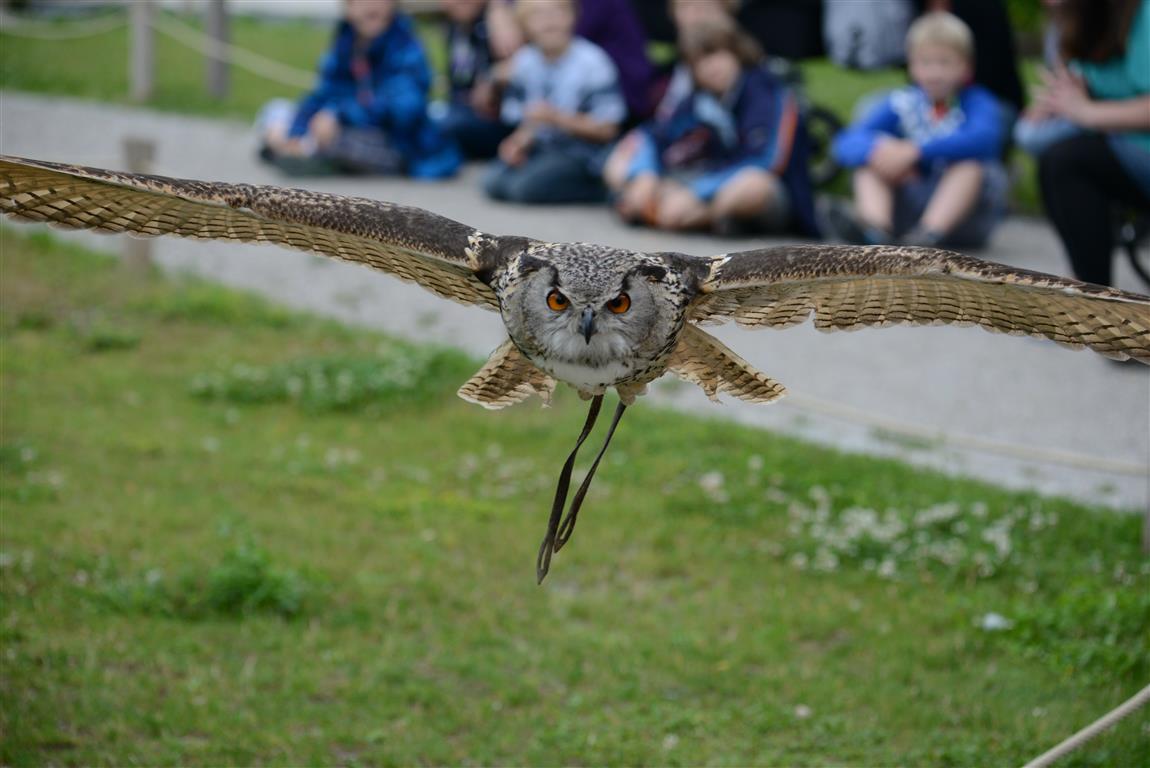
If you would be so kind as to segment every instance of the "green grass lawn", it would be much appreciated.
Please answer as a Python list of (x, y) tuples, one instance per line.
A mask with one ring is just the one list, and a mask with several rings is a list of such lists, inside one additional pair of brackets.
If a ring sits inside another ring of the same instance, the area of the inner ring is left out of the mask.
[[(291, 312), (221, 287), (129, 274), (106, 257), (0, 229), (0, 765), (442, 764), (1019, 765), (1130, 696), (1150, 675), (1150, 563), (1138, 553), (1140, 518), (918, 471), (895, 462), (845, 455), (723, 421), (672, 414), (643, 403), (628, 413), (589, 498), (577, 533), (540, 588), (533, 568), (555, 478), (582, 419), (583, 405), (567, 390), (550, 410), (532, 403), (494, 414), (459, 401), (452, 392), (480, 363), (450, 351), (415, 347)], [(1134, 766), (1150, 752), (1150, 729), (1145, 716), (1130, 718), (1063, 764)], [(1011, 628), (991, 633), (977, 625), (991, 611), (1007, 616)]]

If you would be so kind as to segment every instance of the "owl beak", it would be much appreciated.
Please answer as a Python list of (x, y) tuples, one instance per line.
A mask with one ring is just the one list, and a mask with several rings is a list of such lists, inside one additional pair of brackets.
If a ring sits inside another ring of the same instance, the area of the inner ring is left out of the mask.
[(579, 329), (589, 345), (591, 338), (595, 331), (595, 315), (591, 307), (586, 307), (581, 316)]

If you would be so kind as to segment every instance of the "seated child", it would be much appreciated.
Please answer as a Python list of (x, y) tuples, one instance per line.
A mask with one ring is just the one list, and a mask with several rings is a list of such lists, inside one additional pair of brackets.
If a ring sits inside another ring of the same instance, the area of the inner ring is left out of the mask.
[(431, 77), (425, 56), (409, 18), (396, 12), (396, 0), (345, 0), (345, 16), (338, 26), (331, 47), (322, 59), (317, 87), (296, 106), (281, 99), (265, 106), (257, 123), (263, 141), (260, 156), (289, 172), (406, 173), (416, 177), (442, 177), (451, 175), (459, 168), (459, 152), (427, 118), (427, 98)]
[[(647, 55), (647, 39), (633, 0), (578, 0), (574, 34), (594, 44), (603, 50), (615, 65), (622, 94), (628, 109), (628, 122), (634, 124), (650, 115), (659, 82), (659, 75)], [(487, 17), (493, 48), (510, 56), (524, 43), (522, 26), (516, 19), (516, 8), (519, 3), (535, 2), (535, 0), (491, 0)]]
[(594, 44), (573, 36), (575, 13), (573, 0), (533, 0), (516, 4), (516, 12), (524, 26), (528, 44), (515, 53), (501, 112), (502, 120), (518, 126), (499, 146), (498, 159), (485, 180), (486, 193), (496, 199), (527, 203), (590, 202), (603, 199), (605, 192), (600, 179), (602, 156), (626, 115), (626, 106), (619, 88), (616, 70), (608, 56)]
[(999, 160), (1006, 137), (998, 103), (991, 93), (971, 82), (974, 43), (969, 28), (954, 15), (941, 12), (923, 15), (911, 25), (907, 38), (909, 69), (912, 85), (892, 92), (834, 139), (833, 157), (843, 166), (853, 168), (854, 214), (839, 204), (828, 209), (828, 224), (838, 237), (849, 242), (877, 244), (895, 242), (921, 246), (983, 247), (1006, 209), (1007, 176)]
[(446, 17), (447, 80), (450, 91), (445, 113), (438, 121), (439, 127), (458, 144), (465, 157), (472, 159), (489, 159), (495, 157), (499, 144), (512, 130), (500, 120), (500, 86), (497, 81), (498, 62), (492, 50), (485, 15), (489, 0), (439, 0)]
[[(668, 0), (667, 7), (677, 37), (681, 37), (683, 30), (717, 16), (732, 18), (740, 0)], [(633, 128), (613, 147), (605, 163), (604, 180), (611, 191), (617, 193), (623, 186), (634, 155), (643, 140), (643, 131), (639, 128)], [(694, 90), (689, 66), (684, 61), (678, 61), (672, 70), (661, 95), (653, 110), (653, 120), (665, 122)]]
[(618, 193), (617, 210), (626, 220), (674, 230), (710, 228), (724, 234), (792, 230), (808, 235), (817, 235), (805, 131), (794, 96), (762, 66), (762, 50), (728, 17), (717, 14), (683, 30), (680, 39), (682, 54), (690, 67), (694, 91), (680, 103), (669, 117), (647, 123)]

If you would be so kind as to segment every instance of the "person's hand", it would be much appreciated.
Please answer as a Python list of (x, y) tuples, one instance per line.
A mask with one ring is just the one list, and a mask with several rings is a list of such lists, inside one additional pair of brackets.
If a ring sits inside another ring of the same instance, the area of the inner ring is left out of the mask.
[(913, 142), (900, 139), (887, 138), (879, 140), (868, 159), (868, 166), (874, 170), (883, 180), (889, 183), (897, 183), (902, 181), (912, 174), (921, 155), (919, 147)]
[(298, 157), (304, 155), (304, 148), (301, 139), (288, 137), (283, 132), (277, 132), (266, 137), (267, 145), (275, 155)]
[(1028, 121), (1037, 122), (1041, 122), (1049, 119), (1054, 116), (1044, 105), (1036, 101), (1027, 107), (1022, 113), (1021, 118)]
[(1064, 67), (1060, 67), (1056, 70), (1041, 72), (1045, 87), (1040, 91), (1036, 103), (1040, 109), (1052, 116), (1061, 116), (1081, 126), (1089, 127), (1093, 102), (1081, 77)]
[(499, 159), (510, 166), (517, 166), (525, 162), (528, 156), (529, 150), (534, 138), (530, 130), (523, 128), (518, 128), (500, 143), (498, 150)]
[(657, 202), (657, 195), (659, 187), (659, 178), (655, 173), (647, 172), (638, 175), (624, 186), (619, 196), (616, 206), (618, 212), (623, 220), (649, 224), (654, 224), (654, 212)]
[(489, 80), (484, 80), (474, 84), (469, 96), (469, 103), (472, 109), (479, 115), (492, 119), (498, 117), (499, 105), (498, 90), (495, 84)]
[(304, 157), (307, 153), (304, 143), (301, 138), (290, 138), (284, 140), (280, 147), (276, 151), (281, 155), (293, 157)]
[(529, 106), (525, 113), (525, 119), (533, 123), (543, 125), (552, 125), (560, 128), (565, 118), (565, 114), (549, 103), (541, 101)]
[(319, 147), (326, 147), (333, 143), (340, 133), (340, 123), (335, 113), (327, 110), (322, 110), (312, 117), (308, 125), (308, 132), (314, 139)]

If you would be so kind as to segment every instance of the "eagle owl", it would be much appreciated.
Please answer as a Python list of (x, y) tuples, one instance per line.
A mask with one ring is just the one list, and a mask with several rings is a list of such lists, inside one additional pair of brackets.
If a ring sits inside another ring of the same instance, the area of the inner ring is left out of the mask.
[[(519, 236), (494, 236), (424, 210), (372, 200), (280, 187), (204, 182), (125, 173), (0, 156), (0, 208), (10, 217), (94, 230), (279, 244), (369, 266), (418, 284), (442, 297), (500, 312), (510, 337), (458, 392), (465, 400), (498, 409), (536, 394), (548, 401), (557, 381), (566, 382), (591, 401), (585, 424), (561, 472), (536, 566), (539, 581), (547, 574), (552, 555), (569, 540), (587, 490), (624, 410), (657, 378), (669, 371), (702, 387), (713, 400), (721, 393), (764, 404), (782, 396), (786, 390), (699, 327), (732, 320), (747, 328), (788, 327), (812, 318), (817, 329), (830, 330), (901, 324), (967, 324), (1005, 333), (1044, 337), (1069, 347), (1088, 347), (1109, 357), (1150, 363), (1150, 297), (1004, 266), (941, 250), (886, 246), (778, 246), (703, 258), (679, 253), (644, 253), (584, 243), (546, 243)], [(602, 447), (567, 508), (567, 497), (578, 450), (594, 426), (606, 390), (615, 388), (620, 399)]]

